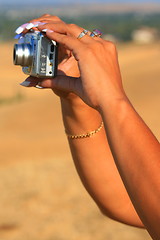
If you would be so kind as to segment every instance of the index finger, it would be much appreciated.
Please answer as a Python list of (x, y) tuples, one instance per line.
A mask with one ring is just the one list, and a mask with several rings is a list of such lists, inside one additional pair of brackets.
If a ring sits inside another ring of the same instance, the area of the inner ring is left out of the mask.
[(82, 49), (84, 46), (84, 44), (76, 38), (72, 36), (59, 33), (51, 31), (52, 30), (47, 30), (46, 34), (48, 38), (49, 38), (56, 41), (57, 42), (63, 45), (64, 47), (72, 52), (76, 60), (79, 61), (79, 54), (80, 54)]
[(42, 21), (59, 21), (57, 20), (61, 21), (61, 19), (59, 17), (48, 14), (43, 14), (43, 15), (37, 18), (31, 20), (28, 22)]

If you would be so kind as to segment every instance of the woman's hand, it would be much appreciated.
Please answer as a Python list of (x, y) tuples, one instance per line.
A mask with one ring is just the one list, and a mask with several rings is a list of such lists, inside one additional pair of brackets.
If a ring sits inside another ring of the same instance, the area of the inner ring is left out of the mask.
[[(39, 25), (37, 28), (41, 31), (45, 29), (49, 29), (46, 33), (47, 37), (56, 41), (60, 44), (62, 49), (67, 49), (67, 58), (64, 54), (62, 59), (63, 59), (60, 63), (58, 69), (59, 71), (58, 76), (52, 79), (45, 79), (40, 82), (39, 85), (46, 88), (51, 88), (59, 90), (68, 93), (73, 93), (77, 95), (86, 103), (90, 106), (97, 109), (104, 101), (108, 102), (112, 99), (117, 99), (122, 98), (125, 96), (122, 85), (118, 62), (116, 49), (113, 43), (104, 40), (97, 37), (93, 38), (86, 34), (82, 39), (77, 39), (78, 36), (84, 29), (73, 24), (67, 24), (62, 21), (56, 17), (46, 16), (48, 17), (43, 17), (37, 20), (45, 22), (47, 21), (49, 22), (43, 25)], [(28, 78), (27, 80), (32, 82), (32, 84), (34, 80), (37, 84), (37, 79), (33, 78)], [(78, 64), (79, 71), (78, 72), (77, 65)]]
[[(120, 98), (124, 97), (124, 93), (122, 85), (118, 62), (116, 49), (113, 43), (108, 42), (97, 37), (93, 38), (87, 35), (80, 39), (77, 39), (77, 37), (83, 29), (75, 25), (70, 25), (63, 23), (50, 23), (38, 27), (38, 30), (49, 29), (46, 33), (47, 37), (56, 41), (61, 44), (71, 52), (78, 63), (80, 74), (80, 78), (61, 77), (59, 76), (54, 79), (50, 82), (50, 87), (55, 87), (59, 89), (63, 89), (65, 91), (69, 91), (73, 92), (79, 96), (83, 101), (89, 105), (94, 108), (98, 108), (106, 98), (109, 101), (110, 98)], [(45, 86), (46, 81), (41, 83), (41, 86)]]

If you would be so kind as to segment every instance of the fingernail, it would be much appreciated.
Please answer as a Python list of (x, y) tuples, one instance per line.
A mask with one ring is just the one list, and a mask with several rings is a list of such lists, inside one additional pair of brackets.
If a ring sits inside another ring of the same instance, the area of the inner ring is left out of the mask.
[(30, 23), (25, 27), (28, 31), (29, 30), (33, 27), (34, 27), (34, 23)]
[(42, 29), (41, 31), (46, 33), (48, 29)]
[(44, 30), (40, 30), (45, 33), (48, 32), (46, 33), (51, 33), (55, 31), (48, 29), (42, 29)]
[(44, 23), (38, 21), (36, 22), (31, 22), (35, 25), (32, 27), (38, 27), (38, 26), (46, 24), (47, 23), (42, 22)]
[(19, 34), (23, 32), (25, 28), (28, 24), (29, 23), (26, 23), (18, 27), (15, 31), (15, 33)]
[(23, 32), (24, 28), (22, 27), (18, 27), (15, 32), (15, 33), (19, 34)]
[(55, 31), (48, 29), (47, 28), (47, 33), (53, 33)]
[(19, 84), (22, 86), (27, 87), (32, 83), (29, 81), (23, 81), (23, 82)]
[(38, 25), (39, 26), (45, 25), (47, 23), (43, 22), (39, 22)]
[(42, 83), (38, 83), (35, 87), (36, 88), (41, 89), (45, 88), (39, 85)]
[(43, 89), (45, 88), (37, 84), (35, 87), (35, 88), (39, 89)]

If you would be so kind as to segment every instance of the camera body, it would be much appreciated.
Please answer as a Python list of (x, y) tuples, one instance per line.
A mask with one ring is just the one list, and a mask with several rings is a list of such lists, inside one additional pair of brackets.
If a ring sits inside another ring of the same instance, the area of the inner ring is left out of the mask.
[(19, 65), (22, 66), (22, 70), (25, 74), (33, 76), (40, 78), (48, 78), (48, 77), (52, 78), (56, 76), (58, 60), (58, 46), (56, 42), (47, 38), (45, 35), (38, 31), (35, 31), (31, 30), (31, 31), (27, 33), (22, 37), (19, 39), (18, 44), (15, 44), (14, 46), (13, 61), (15, 65)]

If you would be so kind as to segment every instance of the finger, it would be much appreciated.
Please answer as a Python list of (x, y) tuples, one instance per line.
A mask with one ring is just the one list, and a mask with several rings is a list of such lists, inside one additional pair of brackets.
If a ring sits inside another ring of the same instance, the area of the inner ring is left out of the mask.
[[(24, 24), (17, 28), (15, 32), (18, 34), (23, 32), (23, 34), (26, 34), (29, 30), (33, 29), (34, 30), (39, 30), (40, 25), (41, 26), (44, 26), (43, 29), (46, 29), (46, 26), (49, 26), (45, 24), (49, 24), (49, 23), (54, 21), (47, 20), (43, 20), (41, 21), (33, 21), (32, 23), (32, 21), (28, 23)], [(53, 23), (56, 24), (56, 22)], [(57, 23), (59, 23), (58, 21)]]
[(44, 88), (48, 88), (60, 90), (66, 92), (71, 92), (75, 93), (77, 92), (76, 85), (76, 81), (79, 81), (79, 78), (77, 78), (66, 76), (57, 76), (57, 77), (50, 79), (43, 79), (42, 81), (38, 83), (39, 86)]
[(57, 21), (61, 22), (59, 21), (63, 22), (62, 21), (59, 17), (55, 16), (52, 16), (48, 14), (45, 14), (41, 16), (41, 17), (30, 20), (28, 23), (23, 24), (16, 29), (15, 32), (18, 34), (23, 33), (21, 32), (25, 33), (32, 28), (35, 30), (37, 30), (37, 26), (43, 23), (48, 23), (52, 21), (53, 23), (53, 21)]
[(58, 16), (47, 14), (45, 14), (38, 18), (40, 20), (48, 20), (46, 19), (53, 21), (62, 21)]
[(53, 22), (57, 23), (55, 22), (63, 22), (59, 17), (50, 15), (48, 14), (44, 14), (46, 15), (42, 15), (41, 17), (30, 21), (30, 23), (32, 23), (36, 26), (30, 27), (35, 30), (39, 29), (36, 27), (42, 25), (43, 25), (47, 23)]
[(44, 14), (40, 17), (43, 18), (47, 18), (52, 16), (49, 14)]
[(91, 32), (87, 30), (89, 32), (85, 33), (84, 32), (84, 36), (80, 38), (79, 37), (79, 36), (85, 29), (76, 25), (77, 24), (67, 24), (68, 29), (69, 28), (71, 35), (76, 37), (77, 38), (81, 41), (85, 43), (89, 43), (95, 41), (93, 40), (98, 40), (98, 42), (100, 38), (95, 36), (96, 37), (90, 37)]
[(77, 39), (71, 36), (66, 35), (54, 32), (47, 31), (46, 33), (47, 37), (53, 40), (54, 40), (60, 44), (62, 44), (66, 49), (71, 51), (72, 52), (74, 56), (77, 61), (79, 60), (79, 56), (78, 56), (82, 51), (83, 53), (83, 48), (85, 47), (83, 43)]
[(37, 18), (30, 20), (29, 22), (42, 21), (43, 19), (50, 18), (52, 16), (49, 14), (43, 14), (43, 15)]
[(51, 22), (47, 24), (44, 26), (38, 26), (38, 29), (41, 31), (46, 28), (47, 29), (53, 30), (53, 31), (64, 34), (73, 36), (77, 38), (82, 31), (84, 30), (83, 28), (78, 26), (74, 24), (67, 24), (61, 21), (54, 21), (56, 22)]
[(41, 31), (43, 31), (45, 29), (49, 29), (54, 31), (57, 32), (64, 34), (67, 34), (65, 35), (69, 34), (69, 32), (67, 28), (67, 25), (65, 23), (61, 22), (49, 22), (51, 23), (46, 23), (45, 26), (41, 25), (38, 26), (38, 30)]
[(17, 34), (21, 34), (23, 31), (24, 34), (28, 32), (30, 29), (34, 29), (37, 30), (37, 26), (39, 25), (43, 25), (47, 23), (44, 22), (36, 21), (32, 22), (23, 24), (16, 29), (15, 32)]
[(19, 84), (22, 86), (27, 87), (34, 87), (38, 84), (39, 80), (39, 79), (35, 77), (31, 77), (31, 76), (26, 79), (26, 80)]
[(20, 84), (21, 86), (28, 87), (35, 87), (40, 89), (44, 89), (47, 88), (60, 90), (66, 92), (71, 92), (76, 93), (78, 92), (75, 87), (76, 86), (75, 82), (79, 80), (79, 78), (75, 78), (66, 76), (65, 75), (63, 76), (58, 76), (53, 79), (54, 78), (48, 79), (40, 79), (33, 77), (29, 77), (24, 81), (21, 83)]
[[(63, 22), (51, 22), (49, 23), (44, 25), (38, 26), (38, 30), (41, 31), (48, 30), (46, 29), (53, 30), (55, 32), (63, 34), (72, 36), (76, 38), (78, 38), (78, 37), (84, 30), (83, 28), (78, 26), (74, 24), (67, 24)], [(88, 31), (82, 38), (78, 39), (80, 41), (86, 43), (91, 43), (95, 41), (95, 39), (89, 36), (90, 32)]]

